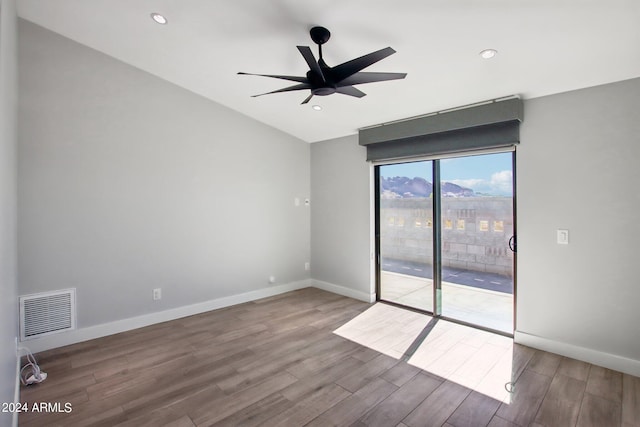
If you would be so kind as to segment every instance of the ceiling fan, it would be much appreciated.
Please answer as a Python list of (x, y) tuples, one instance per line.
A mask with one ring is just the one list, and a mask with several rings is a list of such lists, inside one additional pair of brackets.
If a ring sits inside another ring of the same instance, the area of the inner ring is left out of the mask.
[(354, 87), (354, 85), (406, 78), (406, 73), (366, 72), (360, 71), (396, 52), (390, 47), (376, 51), (333, 67), (327, 65), (322, 56), (322, 45), (330, 39), (330, 31), (323, 27), (317, 26), (310, 29), (311, 40), (318, 45), (320, 59), (316, 60), (309, 46), (297, 46), (310, 69), (304, 77), (281, 75), (258, 74), (239, 72), (240, 75), (251, 75), (268, 77), (298, 82), (298, 84), (273, 91), (253, 96), (254, 97), (276, 93), (303, 90), (311, 90), (310, 95), (301, 103), (306, 105), (314, 95), (323, 96), (338, 93), (360, 98), (367, 94)]

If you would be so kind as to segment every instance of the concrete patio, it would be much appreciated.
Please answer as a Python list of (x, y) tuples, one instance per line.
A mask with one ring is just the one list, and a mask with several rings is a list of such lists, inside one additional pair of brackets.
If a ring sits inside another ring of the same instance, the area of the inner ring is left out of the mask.
[[(511, 334), (513, 330), (513, 295), (447, 282), (442, 282), (442, 315), (451, 318)], [(381, 299), (431, 312), (433, 311), (433, 280), (429, 279), (385, 271), (381, 271)]]

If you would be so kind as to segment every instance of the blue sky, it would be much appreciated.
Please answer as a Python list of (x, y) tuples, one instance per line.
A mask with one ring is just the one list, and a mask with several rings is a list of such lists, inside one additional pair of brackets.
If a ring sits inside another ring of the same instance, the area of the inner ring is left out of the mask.
[[(481, 155), (446, 159), (441, 160), (441, 180), (454, 183), (472, 189), (476, 192), (486, 193), (494, 195), (512, 195), (512, 153), (505, 153)], [(380, 168), (381, 175), (386, 178), (397, 176), (418, 177), (431, 181), (431, 162), (414, 162), (392, 165), (385, 165)]]

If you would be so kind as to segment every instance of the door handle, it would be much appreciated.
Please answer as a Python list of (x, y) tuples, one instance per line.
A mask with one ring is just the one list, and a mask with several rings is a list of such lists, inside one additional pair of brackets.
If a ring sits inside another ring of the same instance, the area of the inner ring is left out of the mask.
[(509, 244), (508, 242), (509, 248), (510, 250), (515, 253), (517, 252), (517, 245), (516, 236), (514, 235), (513, 234), (509, 240)]

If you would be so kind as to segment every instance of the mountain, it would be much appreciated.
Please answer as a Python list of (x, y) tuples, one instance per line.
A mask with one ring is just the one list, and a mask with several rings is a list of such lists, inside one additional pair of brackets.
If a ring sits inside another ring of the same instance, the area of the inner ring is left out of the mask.
[[(430, 197), (433, 190), (433, 186), (431, 182), (419, 177), (412, 178), (404, 177), (388, 177), (390, 178), (381, 177), (380, 179), (382, 198), (415, 198), (419, 197), (426, 198)], [(470, 197), (475, 195), (472, 189), (462, 187), (456, 184), (445, 181), (442, 185), (442, 193), (443, 197)]]
[(463, 187), (453, 183), (447, 182), (442, 183), (442, 193), (443, 197), (472, 197), (476, 195), (472, 189)]

